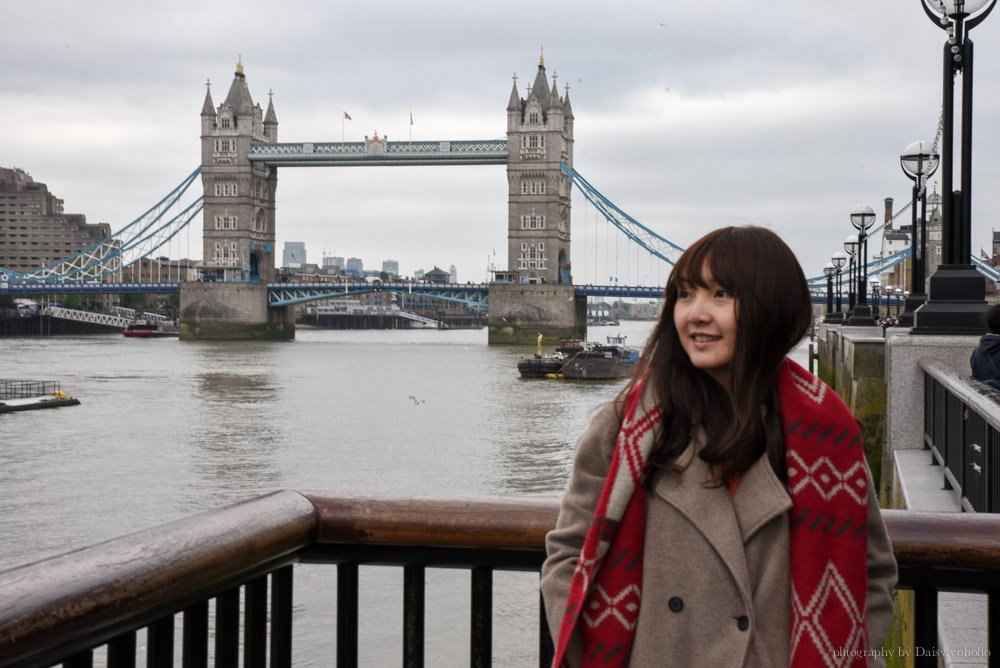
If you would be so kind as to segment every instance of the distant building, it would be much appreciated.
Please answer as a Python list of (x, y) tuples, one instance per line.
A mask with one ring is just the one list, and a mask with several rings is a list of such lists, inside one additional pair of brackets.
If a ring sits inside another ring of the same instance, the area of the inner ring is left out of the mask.
[(432, 283), (445, 283), (449, 282), (449, 274), (436, 266), (434, 268), (423, 275), (423, 280)]
[(283, 253), (282, 266), (288, 268), (297, 268), (301, 267), (307, 263), (307, 256), (305, 242), (285, 242)]
[(425, 275), (425, 273), (423, 269), (419, 269), (415, 270), (414, 275), (414, 280), (416, 281), (420, 281), (424, 279)]
[(34, 181), (31, 176), (21, 169), (0, 168), (0, 268), (16, 272), (28, 272), (60, 261), (92, 246), (111, 235), (111, 228), (107, 223), (87, 224), (84, 214), (67, 214), (63, 212), (64, 202), (49, 192), (46, 184)]
[(122, 278), (125, 282), (138, 283), (175, 283), (189, 281), (194, 281), (198, 280), (199, 263), (190, 259), (172, 260), (166, 257), (157, 258), (143, 258), (122, 270)]
[(449, 276), (449, 283), (457, 283), (457, 271), (455, 265), (451, 265), (448, 272)]
[(389, 275), (391, 277), (399, 277), (399, 265), (398, 261), (394, 260), (385, 260), (382, 264), (382, 271)]
[(362, 275), (364, 271), (363, 262), (360, 258), (352, 257), (347, 259), (346, 269), (349, 271), (360, 272)]
[(344, 261), (342, 257), (324, 256), (322, 260), (322, 266), (324, 269), (331, 268), (344, 269), (345, 267)]

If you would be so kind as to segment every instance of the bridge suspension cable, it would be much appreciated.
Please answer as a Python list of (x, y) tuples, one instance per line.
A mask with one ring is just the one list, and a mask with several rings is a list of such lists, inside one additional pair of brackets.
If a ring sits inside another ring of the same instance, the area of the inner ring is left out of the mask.
[(633, 241), (653, 255), (673, 266), (684, 249), (654, 232), (634, 219), (607, 198), (573, 168), (568, 166), (565, 162), (560, 162), (561, 168), (585, 197), (605, 218)]
[(121, 229), (82, 251), (62, 260), (29, 272), (8, 272), (14, 281), (98, 280), (107, 277), (120, 277), (121, 270), (144, 258), (154, 254), (178, 235), (203, 209), (203, 196), (199, 197), (171, 217), (167, 217), (200, 174), (202, 168), (198, 167), (167, 195), (136, 219)]

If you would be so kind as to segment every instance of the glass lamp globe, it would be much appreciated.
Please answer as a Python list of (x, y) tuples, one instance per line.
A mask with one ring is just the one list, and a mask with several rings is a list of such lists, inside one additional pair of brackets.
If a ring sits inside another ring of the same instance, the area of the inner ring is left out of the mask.
[(832, 262), (828, 262), (823, 268), (823, 274), (828, 278), (833, 277), (837, 270), (837, 269)]
[(850, 257), (854, 257), (859, 244), (858, 235), (850, 235), (845, 239), (844, 244), (844, 248), (847, 253)]
[(846, 264), (848, 259), (845, 253), (841, 251), (838, 251), (833, 254), (831, 258), (831, 262), (835, 267), (838, 270), (842, 269)]
[(869, 229), (875, 221), (875, 214), (872, 208), (868, 205), (860, 204), (853, 209), (850, 215), (851, 222), (854, 227), (860, 231)]
[(988, 4), (989, 0), (932, 0), (930, 3), (931, 8), (937, 13), (953, 18), (974, 14)]
[(900, 161), (903, 171), (912, 179), (931, 176), (937, 169), (939, 162), (939, 156), (931, 142), (921, 140), (910, 143), (901, 154)]

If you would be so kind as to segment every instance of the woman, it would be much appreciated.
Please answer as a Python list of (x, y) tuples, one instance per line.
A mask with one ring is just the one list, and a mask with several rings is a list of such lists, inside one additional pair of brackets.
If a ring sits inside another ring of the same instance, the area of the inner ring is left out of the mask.
[(881, 647), (891, 620), (896, 568), (865, 461), (856, 421), (835, 393), (787, 357), (811, 325), (811, 301), (803, 274), (791, 250), (773, 233), (761, 227), (727, 227), (706, 235), (681, 255), (667, 284), (662, 315), (646, 346), (637, 375), (614, 403), (602, 407), (581, 437), (556, 528), (549, 533), (541, 586), (556, 647), (555, 665), (710, 666), (789, 666), (862, 665)]

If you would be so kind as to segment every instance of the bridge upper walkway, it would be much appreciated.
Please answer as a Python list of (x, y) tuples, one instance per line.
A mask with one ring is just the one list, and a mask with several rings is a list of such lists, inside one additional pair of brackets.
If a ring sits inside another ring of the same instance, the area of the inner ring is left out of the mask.
[(270, 165), (283, 167), (310, 166), (386, 166), (447, 165), (506, 165), (508, 160), (508, 148), (506, 139), (487, 140), (379, 141), (357, 142), (338, 142), (258, 143), (252, 143), (248, 157), (251, 162), (263, 162)]

